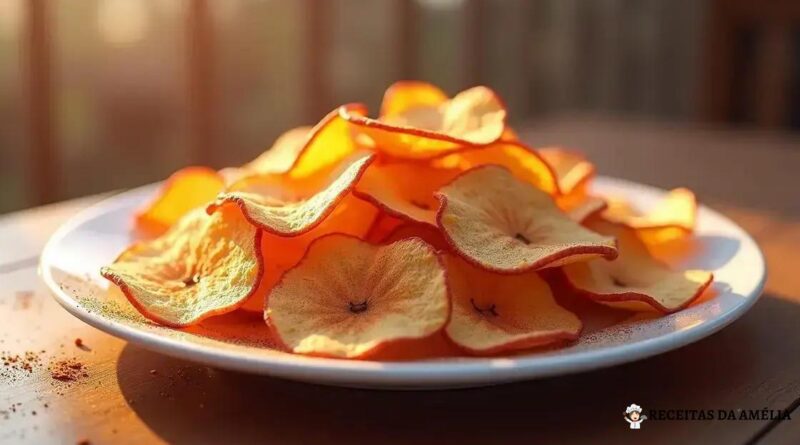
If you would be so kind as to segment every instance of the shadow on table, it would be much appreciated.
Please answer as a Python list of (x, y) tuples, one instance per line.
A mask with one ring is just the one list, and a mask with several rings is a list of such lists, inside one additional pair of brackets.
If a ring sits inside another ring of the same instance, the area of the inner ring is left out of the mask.
[(800, 313), (800, 304), (766, 295), (743, 318), (721, 332), (682, 349), (631, 364), (577, 375), (477, 389), (422, 392), (396, 392), (331, 388), (213, 369), (127, 345), (119, 356), (118, 383), (132, 409), (157, 434), (169, 443), (296, 443), (300, 444), (357, 443), (461, 443), (533, 443), (532, 439), (546, 443), (582, 442), (593, 439), (608, 443), (623, 443), (635, 438), (638, 443), (677, 443), (705, 439), (718, 443), (743, 442), (764, 427), (767, 422), (688, 422), (646, 421), (639, 432), (631, 432), (622, 417), (626, 406), (635, 402), (647, 409), (784, 409), (798, 391), (787, 390), (788, 375), (800, 375), (800, 362), (789, 357), (797, 357), (797, 342), (786, 342), (787, 335), (795, 335)]

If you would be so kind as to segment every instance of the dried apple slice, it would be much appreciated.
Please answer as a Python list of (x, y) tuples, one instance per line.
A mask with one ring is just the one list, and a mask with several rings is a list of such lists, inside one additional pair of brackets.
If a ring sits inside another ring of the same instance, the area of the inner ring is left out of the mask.
[(591, 217), (598, 214), (607, 208), (607, 204), (604, 199), (596, 196), (587, 196), (583, 199), (572, 202), (568, 202), (566, 206), (561, 201), (557, 200), (558, 206), (574, 221), (581, 223)]
[(620, 256), (614, 261), (592, 261), (584, 263), (567, 265), (562, 269), (570, 285), (582, 294), (596, 301), (615, 307), (633, 310), (656, 310), (667, 313), (675, 312), (687, 306), (702, 294), (714, 279), (712, 273), (700, 270), (674, 271), (651, 256), (647, 248), (637, 236), (635, 231), (625, 226), (594, 219), (589, 225), (591, 229), (604, 234), (617, 237)]
[(475, 87), (464, 91), (442, 104), (408, 107), (401, 112), (388, 113), (379, 119), (372, 119), (366, 116), (362, 108), (353, 106), (344, 106), (340, 108), (340, 115), (353, 125), (355, 131), (370, 138), (373, 142), (375, 149), (395, 158), (412, 159), (427, 159), (468, 146), (485, 145), (497, 141), (504, 133), (506, 117), (506, 110), (498, 96), (491, 90), (485, 87)]
[(364, 238), (376, 218), (378, 211), (373, 205), (348, 194), (323, 222), (309, 231), (297, 236), (287, 237), (264, 232), (261, 241), (261, 251), (265, 261), (265, 271), (257, 291), (243, 304), (242, 309), (253, 312), (264, 313), (266, 297), (285, 272), (296, 265), (302, 258), (308, 247), (314, 240), (323, 236), (335, 233)]
[(696, 223), (697, 207), (696, 197), (691, 190), (684, 188), (677, 188), (672, 190), (648, 212), (643, 214), (639, 212), (626, 199), (614, 197), (607, 197), (608, 207), (601, 215), (608, 221), (622, 224), (637, 230), (641, 234), (647, 232), (651, 235), (658, 236), (658, 231), (665, 235), (660, 237), (666, 240), (668, 234), (687, 234), (692, 232)]
[(180, 170), (170, 176), (155, 199), (135, 215), (135, 224), (137, 228), (150, 235), (157, 235), (162, 234), (186, 214), (197, 207), (203, 206), (214, 199), (223, 189), (225, 184), (223, 178), (214, 170), (203, 167), (188, 167)]
[(561, 194), (568, 195), (585, 186), (595, 174), (595, 166), (582, 155), (575, 152), (559, 148), (550, 147), (539, 149), (539, 153), (544, 160), (551, 166), (556, 176)]
[(316, 239), (299, 265), (285, 274), (280, 283), (272, 290), (267, 301), (267, 322), (278, 340), (290, 351), (302, 354), (348, 358), (362, 358), (386, 345), (400, 340), (428, 337), (440, 331), (447, 322), (450, 309), (444, 270), (434, 250), (420, 239), (410, 239), (383, 246), (375, 246), (352, 237), (336, 235)]
[(202, 207), (189, 213), (162, 236), (153, 240), (136, 243), (122, 253), (112, 265), (102, 268), (101, 274), (120, 288), (130, 302), (147, 318), (161, 324), (174, 327), (186, 327), (208, 317), (232, 311), (242, 304), (255, 292), (264, 270), (260, 252), (261, 233), (236, 211), (221, 211), (208, 216)]
[(388, 119), (398, 115), (402, 115), (416, 108), (437, 108), (448, 101), (448, 96), (441, 89), (427, 82), (413, 81), (399, 81), (390, 86), (386, 91), (383, 98), (380, 115), (382, 119)]
[(548, 284), (535, 272), (512, 275), (496, 274), (473, 266), (453, 255), (445, 255), (445, 262), (452, 301), (452, 315), (445, 332), (454, 343), (474, 354), (493, 354), (498, 352), (530, 348), (558, 341), (577, 339), (583, 325), (578, 317), (557, 303)]
[(243, 179), (217, 198), (208, 209), (210, 213), (223, 206), (235, 204), (252, 224), (270, 233), (281, 236), (297, 236), (312, 229), (322, 221), (336, 206), (352, 188), (373, 159), (372, 155), (357, 155), (352, 162), (343, 162), (341, 170), (322, 177), (314, 177), (303, 180), (293, 180), (282, 175), (261, 175)]
[(598, 257), (615, 258), (617, 254), (614, 238), (600, 235), (581, 226), (560, 211), (548, 194), (530, 185), (517, 180), (509, 171), (501, 167), (489, 165), (467, 171), (437, 193), (440, 203), (437, 221), (449, 244), (465, 259), (482, 268), (496, 272), (515, 273), (557, 266)]
[(303, 150), (307, 145), (310, 137), (314, 135), (314, 130), (312, 127), (304, 126), (291, 129), (287, 131), (277, 138), (271, 147), (260, 155), (255, 159), (244, 166), (244, 170), (252, 173), (263, 174), (280, 174), (287, 173), (294, 166)]
[(370, 165), (355, 187), (354, 193), (361, 198), (371, 202), (390, 215), (412, 222), (417, 222), (436, 226), (435, 216), (438, 205), (438, 200), (434, 198), (434, 194), (438, 189), (452, 180), (460, 171), (452, 169), (442, 169), (428, 166), (423, 164), (409, 163), (377, 164)]
[(421, 239), (438, 251), (448, 251), (449, 247), (438, 227), (425, 224), (405, 222), (396, 227), (387, 234), (380, 242), (386, 244), (395, 242), (400, 240), (412, 238), (417, 238)]
[(517, 179), (528, 183), (550, 194), (558, 194), (558, 184), (554, 171), (536, 151), (518, 142), (508, 141), (502, 141), (483, 147), (474, 148), (447, 155), (430, 162), (434, 167), (465, 170), (484, 165), (497, 165), (507, 168)]

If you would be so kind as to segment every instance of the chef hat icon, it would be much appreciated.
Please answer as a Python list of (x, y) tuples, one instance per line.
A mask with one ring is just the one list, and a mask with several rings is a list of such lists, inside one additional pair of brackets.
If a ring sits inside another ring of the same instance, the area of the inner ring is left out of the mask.
[(638, 405), (634, 403), (635, 404), (632, 404), (626, 408), (626, 414), (631, 414), (629, 413), (636, 412), (640, 413), (642, 412), (642, 408)]

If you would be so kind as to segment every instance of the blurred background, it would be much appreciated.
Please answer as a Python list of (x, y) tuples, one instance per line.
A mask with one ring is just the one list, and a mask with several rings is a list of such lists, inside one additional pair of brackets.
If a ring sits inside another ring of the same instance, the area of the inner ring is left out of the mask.
[(512, 124), (518, 127), (564, 115), (582, 115), (763, 129), (787, 134), (800, 130), (800, 5), (799, 1), (695, 0), (223, 0), (0, 0), (0, 213), (70, 198), (160, 180), (182, 165), (203, 164), (218, 167), (241, 164), (262, 152), (282, 130), (314, 122), (339, 103), (360, 101), (376, 111), (385, 87), (397, 79), (421, 79), (436, 83), (451, 94), (474, 84), (487, 84), (501, 93), (511, 110)]

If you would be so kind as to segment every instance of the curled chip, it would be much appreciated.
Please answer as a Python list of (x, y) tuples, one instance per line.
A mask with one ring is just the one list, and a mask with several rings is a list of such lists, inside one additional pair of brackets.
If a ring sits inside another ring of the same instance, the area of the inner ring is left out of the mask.
[(538, 151), (542, 157), (552, 168), (556, 176), (559, 189), (562, 195), (568, 195), (585, 187), (589, 181), (595, 174), (595, 166), (583, 156), (581, 154), (559, 148), (543, 148)]
[(390, 86), (385, 92), (381, 106), (380, 119), (391, 119), (396, 116), (411, 112), (416, 108), (433, 109), (437, 109), (448, 101), (448, 96), (441, 89), (427, 82), (413, 81), (399, 81)]
[(211, 316), (233, 311), (255, 292), (264, 270), (260, 252), (261, 234), (236, 211), (221, 211), (209, 216), (201, 208), (191, 211), (166, 233), (157, 239), (136, 243), (126, 250), (113, 264), (102, 269), (101, 274), (120, 288), (130, 302), (146, 317), (160, 324), (175, 327), (185, 327)]
[(217, 200), (208, 208), (209, 214), (226, 205), (237, 205), (249, 221), (256, 226), (270, 233), (282, 236), (296, 236), (310, 230), (322, 221), (336, 206), (352, 188), (373, 159), (373, 155), (357, 155), (352, 162), (344, 162), (341, 169), (322, 178), (316, 176), (302, 180), (295, 180), (279, 175), (262, 175), (246, 178), (231, 186), (228, 191), (218, 196)]
[(693, 192), (685, 188), (677, 188), (670, 191), (666, 197), (659, 202), (647, 213), (641, 214), (626, 200), (619, 198), (608, 198), (608, 208), (602, 213), (602, 217), (608, 221), (623, 224), (636, 230), (643, 239), (662, 242), (679, 237), (692, 232), (695, 225), (697, 213), (697, 201)]
[(252, 161), (244, 166), (244, 170), (252, 173), (263, 174), (283, 174), (289, 172), (297, 161), (300, 155), (310, 139), (315, 133), (312, 127), (305, 126), (295, 128), (287, 131), (277, 138), (270, 149), (269, 149)]
[(334, 357), (363, 358), (385, 345), (400, 340), (428, 337), (440, 331), (447, 321), (450, 309), (444, 270), (436, 254), (430, 246), (418, 239), (405, 240), (384, 246), (375, 246), (350, 236), (332, 235), (315, 240), (303, 260), (286, 274), (270, 294), (267, 301), (267, 321), (279, 341), (289, 350), (296, 353)]
[(698, 270), (690, 270), (682, 272), (672, 270), (651, 256), (646, 247), (631, 229), (622, 225), (596, 220), (591, 222), (590, 228), (600, 233), (618, 237), (619, 257), (614, 261), (594, 261), (564, 266), (563, 271), (568, 281), (576, 290), (594, 300), (611, 306), (634, 310), (649, 310), (654, 308), (662, 312), (670, 313), (682, 309), (698, 298), (714, 278), (710, 272)]
[(309, 231), (297, 236), (287, 237), (263, 232), (261, 242), (261, 249), (265, 265), (265, 271), (257, 291), (243, 304), (242, 309), (253, 312), (263, 313), (265, 309), (265, 301), (266, 297), (285, 272), (296, 265), (302, 258), (308, 247), (315, 239), (334, 233), (350, 235), (360, 238), (364, 238), (376, 218), (378, 211), (372, 205), (353, 196), (349, 193), (324, 221)]
[(225, 180), (214, 170), (203, 167), (187, 167), (176, 172), (166, 181), (157, 198), (135, 215), (135, 223), (137, 228), (150, 235), (162, 234), (186, 214), (197, 207), (203, 206), (214, 199), (223, 189)]
[(390, 230), (380, 242), (384, 244), (391, 243), (405, 239), (413, 238), (417, 238), (421, 239), (438, 251), (446, 251), (450, 248), (438, 227), (425, 224), (405, 222)]
[(436, 193), (441, 202), (437, 221), (449, 244), (465, 259), (482, 268), (497, 272), (514, 273), (557, 266), (598, 257), (615, 258), (617, 254), (614, 238), (600, 235), (581, 226), (560, 211), (547, 193), (514, 178), (508, 170), (497, 166), (483, 166), (466, 172)]
[(550, 194), (558, 194), (558, 186), (555, 174), (551, 168), (536, 151), (518, 142), (508, 141), (502, 141), (483, 147), (478, 147), (457, 152), (431, 161), (434, 167), (465, 170), (484, 165), (498, 165), (506, 168), (519, 180), (530, 184)]
[(501, 275), (477, 268), (452, 255), (446, 255), (445, 262), (452, 301), (452, 315), (445, 332), (454, 343), (475, 354), (491, 354), (510, 350), (525, 349), (550, 343), (556, 341), (577, 339), (583, 325), (577, 316), (557, 304), (549, 286), (535, 271), (514, 275)]
[[(383, 108), (391, 111), (376, 119), (369, 118), (361, 107), (347, 106), (340, 107), (340, 115), (352, 124), (357, 133), (368, 136), (372, 141), (376, 149), (393, 157), (407, 159), (428, 159), (469, 146), (489, 144), (498, 140), (504, 134), (506, 115), (505, 107), (493, 91), (485, 87), (474, 87), (460, 93), (453, 98), (438, 105), (424, 104), (413, 106), (406, 104), (402, 106), (392, 105)], [(396, 112), (399, 107), (402, 111)]]
[(569, 201), (565, 207), (563, 201), (557, 200), (558, 206), (574, 221), (581, 223), (590, 217), (598, 214), (607, 208), (607, 204), (605, 200), (596, 196), (586, 196), (583, 200)]
[(408, 221), (436, 225), (435, 216), (439, 201), (434, 197), (434, 193), (440, 188), (452, 180), (459, 172), (458, 170), (434, 168), (423, 164), (419, 165), (412, 163), (381, 164), (373, 163), (368, 168), (355, 187), (354, 193), (358, 196), (373, 203), (388, 214)]

